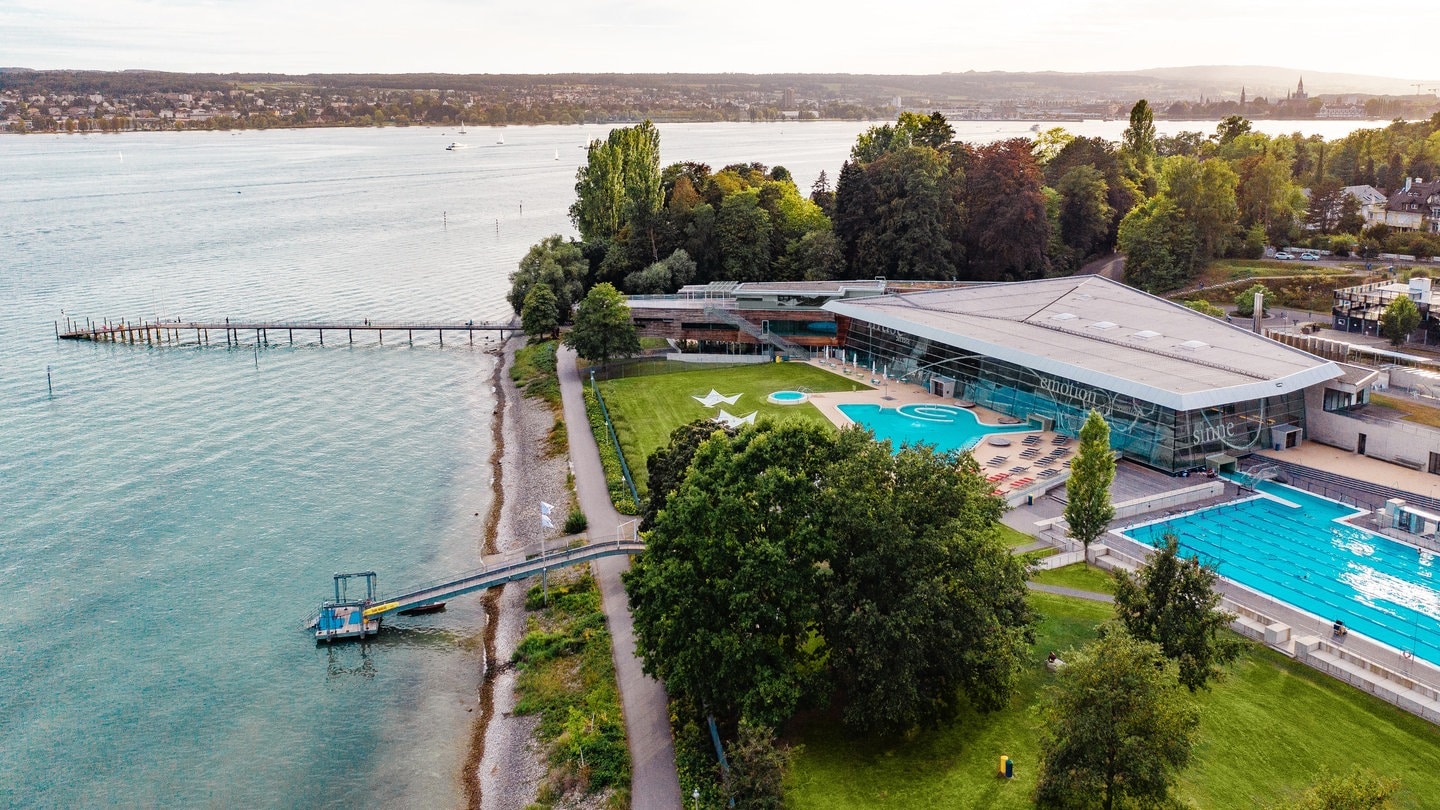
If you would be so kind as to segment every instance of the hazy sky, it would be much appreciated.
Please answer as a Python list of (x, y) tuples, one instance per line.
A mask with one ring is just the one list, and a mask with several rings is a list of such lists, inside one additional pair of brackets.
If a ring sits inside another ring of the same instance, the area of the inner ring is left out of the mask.
[(514, 0), (502, 3), (485, 0), (0, 0), (0, 67), (108, 69), (138, 68), (202, 72), (389, 72), (504, 73), (600, 72), (767, 72), (935, 73), (949, 71), (1096, 71), (1196, 65), (1267, 65), (1406, 78), (1440, 75), (1432, 51), (1398, 43), (1407, 31), (1434, 33), (1440, 26), (1440, 5), (1425, 1), (1387, 12), (1349, 0), (1212, 0), (1184, 3), (1155, 0), (896, 0), (875, 2), (792, 0)]

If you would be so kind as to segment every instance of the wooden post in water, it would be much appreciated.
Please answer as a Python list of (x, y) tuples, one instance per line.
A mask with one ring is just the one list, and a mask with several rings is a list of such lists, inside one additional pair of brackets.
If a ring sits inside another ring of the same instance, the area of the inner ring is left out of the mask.
[(413, 330), (407, 330), (409, 345), (413, 347)]

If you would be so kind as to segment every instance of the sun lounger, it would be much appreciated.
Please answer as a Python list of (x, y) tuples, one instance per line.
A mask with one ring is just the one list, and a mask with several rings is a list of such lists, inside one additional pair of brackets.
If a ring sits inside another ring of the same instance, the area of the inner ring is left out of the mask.
[(1008, 471), (1014, 474), (1020, 474), (1025, 472), (1030, 468), (1027, 466), (1017, 466), (1012, 468)]
[(1052, 468), (1041, 470), (1037, 475), (1038, 480), (1045, 480), (1056, 476), (1060, 474), (1059, 470)]
[(1022, 487), (1034, 483), (1034, 479), (1029, 477), (1023, 477), (1011, 482), (1010, 487), (1013, 489)]
[(1041, 443), (1041, 436), (1037, 434), (1030, 434), (1023, 439), (1022, 443), (1026, 445), (1037, 445)]

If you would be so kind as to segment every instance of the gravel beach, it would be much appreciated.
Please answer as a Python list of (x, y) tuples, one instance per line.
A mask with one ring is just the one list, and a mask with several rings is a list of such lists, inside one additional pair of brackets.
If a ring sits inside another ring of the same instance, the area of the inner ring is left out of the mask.
[[(516, 676), (508, 661), (525, 633), (524, 597), (531, 582), (520, 582), (500, 588), (487, 610), (491, 620), (487, 632), (487, 687), (491, 710), (477, 719), (476, 740), (479, 755), (474, 774), (479, 793), (479, 807), (485, 810), (521, 810), (532, 801), (547, 770), (534, 736), (539, 718), (514, 716)], [(558, 531), (540, 527), (539, 501), (544, 500), (558, 507), (552, 520), (561, 525), (571, 502), (565, 484), (569, 465), (567, 454), (546, 457), (547, 438), (557, 416), (540, 400), (523, 398), (508, 374), (521, 339), (512, 339), (503, 344), (503, 359), (496, 377), (499, 425), (497, 440), (503, 443), (496, 471), (503, 500), (495, 529), (494, 553), (520, 553), (523, 548), (560, 535)]]

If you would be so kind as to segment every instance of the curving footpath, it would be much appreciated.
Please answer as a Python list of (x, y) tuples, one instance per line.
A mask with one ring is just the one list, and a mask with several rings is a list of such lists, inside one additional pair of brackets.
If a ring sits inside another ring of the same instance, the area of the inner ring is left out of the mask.
[[(636, 655), (633, 622), (620, 575), (630, 565), (627, 557), (612, 557), (592, 563), (601, 590), (603, 605), (612, 638), (612, 649), (632, 765), (631, 806), (637, 810), (666, 810), (680, 807), (682, 803), (668, 713), (668, 698), (662, 685), (642, 672), (641, 662)], [(622, 528), (627, 536), (633, 531), (633, 519), (622, 516), (613, 508), (583, 400), (582, 382), (577, 369), (575, 352), (561, 345), (557, 350), (557, 373), (561, 389), (571, 462), (580, 506), (588, 520), (590, 537), (598, 541), (613, 540)]]

